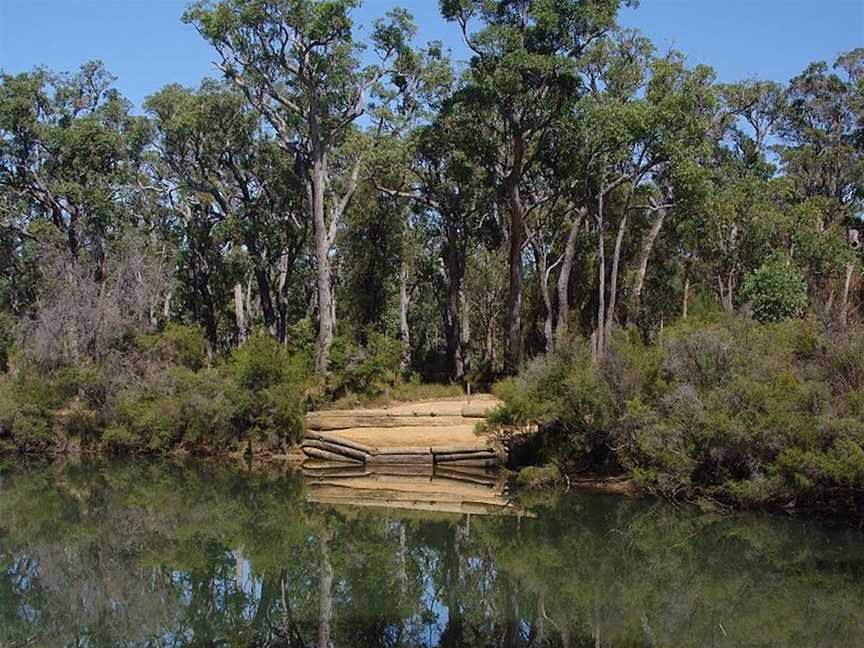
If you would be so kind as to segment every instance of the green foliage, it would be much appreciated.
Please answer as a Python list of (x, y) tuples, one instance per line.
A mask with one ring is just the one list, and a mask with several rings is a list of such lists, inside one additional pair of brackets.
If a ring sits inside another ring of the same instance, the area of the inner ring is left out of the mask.
[(755, 318), (762, 322), (776, 322), (801, 315), (807, 305), (807, 286), (800, 274), (789, 261), (778, 255), (774, 256), (746, 278), (741, 293), (741, 299), (751, 304)]
[(303, 436), (308, 363), (305, 357), (291, 354), (268, 335), (257, 332), (221, 366), (205, 367), (204, 336), (199, 328), (170, 325), (162, 333), (143, 336), (136, 341), (135, 374), (126, 376), (120, 388), (115, 390), (105, 371), (96, 366), (65, 367), (46, 374), (27, 365), (14, 377), (0, 379), (0, 445), (2, 449), (24, 451), (63, 451), (70, 443), (85, 449), (101, 448), (114, 452), (168, 452), (180, 449), (193, 452), (208, 452), (243, 449), (250, 441), (267, 451), (281, 450)]
[(548, 426), (559, 433), (553, 443), (560, 443), (560, 447), (553, 451), (561, 452), (564, 460), (583, 456), (601, 448), (605, 443), (608, 418), (613, 408), (613, 392), (591, 361), (590, 354), (584, 344), (575, 342), (552, 354), (532, 360), (516, 378), (510, 378), (496, 384), (493, 391), (505, 404), (491, 413), (486, 420), (487, 429), (522, 430)]
[(206, 341), (202, 329), (198, 326), (185, 326), (170, 321), (162, 332), (140, 336), (138, 341), (140, 349), (152, 357), (153, 361), (166, 364), (176, 364), (192, 370), (199, 370), (207, 363), (207, 352)]
[(284, 448), (286, 444), (298, 442), (303, 435), (305, 407), (304, 398), (308, 373), (308, 358), (298, 354), (290, 354), (284, 345), (280, 345), (269, 335), (263, 332), (257, 332), (231, 356), (228, 367), (240, 390), (237, 415), (246, 422), (250, 431), (260, 436), (269, 448)]
[(542, 442), (541, 460), (599, 468), (609, 465), (602, 449), (612, 449), (612, 461), (647, 490), (670, 497), (712, 497), (742, 506), (785, 505), (826, 506), (845, 511), (859, 511), (864, 501), (864, 396), (864, 331), (858, 330), (839, 336), (806, 319), (764, 324), (731, 316), (710, 324), (690, 319), (666, 328), (655, 344), (645, 345), (636, 336), (617, 333), (605, 358), (593, 367), (586, 352), (576, 353), (569, 346), (530, 364), (521, 375), (498, 384), (495, 393), (506, 402), (488, 421), (501, 430), (539, 426)]
[(401, 349), (400, 342), (376, 331), (369, 331), (365, 345), (361, 345), (348, 335), (337, 335), (331, 354), (331, 373), (329, 387), (336, 395), (355, 394), (377, 395), (398, 382), (400, 373)]
[(548, 465), (544, 466), (530, 466), (523, 469), (518, 473), (517, 482), (522, 486), (533, 489), (555, 485), (561, 478), (561, 473), (558, 467), (553, 465)]

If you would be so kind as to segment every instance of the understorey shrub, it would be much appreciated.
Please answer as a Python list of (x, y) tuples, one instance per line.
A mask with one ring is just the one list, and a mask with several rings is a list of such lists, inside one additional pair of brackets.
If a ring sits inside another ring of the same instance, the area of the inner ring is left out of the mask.
[(741, 300), (750, 304), (755, 319), (762, 322), (778, 322), (789, 318), (798, 317), (803, 313), (807, 305), (807, 285), (800, 273), (792, 264), (790, 260), (781, 255), (774, 255), (755, 271), (746, 277), (741, 292)]
[(399, 341), (376, 331), (369, 331), (365, 336), (365, 343), (360, 343), (354, 335), (342, 334), (336, 337), (331, 352), (331, 373), (329, 377), (329, 389), (335, 396), (340, 397), (351, 394), (369, 396), (379, 395), (396, 385), (400, 379), (401, 346)]
[(163, 331), (136, 338), (120, 369), (109, 360), (77, 366), (64, 365), (51, 369), (24, 362), (14, 377), (9, 375), (0, 378), (0, 451), (55, 452), (102, 449), (114, 453), (162, 453), (180, 449), (192, 452), (210, 452), (242, 449), (255, 442), (267, 449), (283, 448), (302, 437), (308, 376), (308, 357), (291, 353), (265, 333), (255, 333), (228, 358), (208, 367), (203, 333), (196, 327), (170, 325)]
[(604, 470), (615, 466), (635, 480), (644, 490), (668, 497), (710, 497), (741, 506), (789, 505), (822, 506), (828, 501), (839, 509), (864, 511), (864, 332), (858, 329), (839, 335), (808, 319), (761, 323), (741, 317), (720, 316), (709, 322), (692, 319), (668, 326), (653, 344), (646, 344), (626, 330), (615, 333), (603, 358), (593, 364), (584, 342), (574, 342), (528, 364), (520, 375), (497, 384), (494, 392), (506, 403), (487, 419), (488, 428), (500, 430), (538, 430), (544, 438), (539, 461), (580, 469)]

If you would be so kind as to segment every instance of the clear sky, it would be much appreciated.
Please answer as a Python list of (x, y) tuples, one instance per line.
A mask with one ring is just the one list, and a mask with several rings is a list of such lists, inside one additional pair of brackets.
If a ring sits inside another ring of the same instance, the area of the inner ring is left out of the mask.
[[(139, 107), (144, 98), (169, 82), (195, 85), (206, 75), (214, 76), (213, 53), (193, 29), (179, 21), (187, 0), (0, 0), (0, 68), (7, 72), (22, 72), (42, 64), (55, 71), (73, 70), (86, 60), (101, 59), (118, 78), (117, 87)], [(832, 60), (838, 53), (864, 45), (864, 0), (643, 0), (638, 8), (622, 10), (621, 23), (644, 31), (662, 51), (673, 47), (684, 52), (691, 63), (712, 64), (723, 82), (750, 77), (787, 81), (813, 60)], [(419, 41), (440, 40), (452, 49), (455, 58), (467, 58), (456, 28), (440, 19), (437, 0), (366, 0), (356, 15), (357, 23), (365, 24), (394, 6), (407, 7), (417, 19)]]

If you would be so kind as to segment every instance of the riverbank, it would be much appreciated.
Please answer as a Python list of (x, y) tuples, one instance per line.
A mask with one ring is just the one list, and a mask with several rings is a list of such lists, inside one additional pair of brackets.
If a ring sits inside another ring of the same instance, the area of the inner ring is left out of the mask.
[[(551, 480), (563, 483), (577, 475), (598, 474), (627, 478), (642, 492), (674, 500), (709, 501), (734, 509), (798, 509), (864, 516), (864, 331), (828, 331), (812, 320), (793, 320), (777, 324), (760, 324), (744, 318), (716, 316), (711, 320), (680, 321), (647, 344), (635, 330), (618, 331), (600, 358), (585, 341), (574, 340), (529, 363), (518, 376), (499, 383), (493, 391), (506, 404), (490, 415), (488, 429), (512, 440), (524, 438), (524, 463), (554, 466), (557, 473)], [(534, 435), (523, 435), (532, 425), (540, 431)]]

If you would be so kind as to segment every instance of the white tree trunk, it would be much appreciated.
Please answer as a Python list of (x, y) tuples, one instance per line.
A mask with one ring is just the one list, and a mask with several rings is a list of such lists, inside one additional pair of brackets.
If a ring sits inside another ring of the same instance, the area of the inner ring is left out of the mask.
[(242, 344), (246, 341), (246, 319), (244, 309), (244, 292), (242, 284), (237, 282), (234, 287), (234, 303), (236, 324), (237, 326), (239, 343)]

